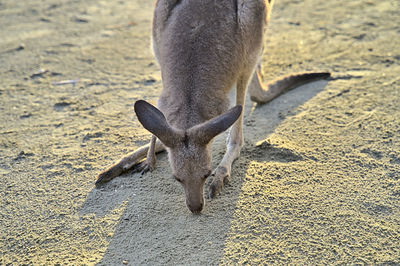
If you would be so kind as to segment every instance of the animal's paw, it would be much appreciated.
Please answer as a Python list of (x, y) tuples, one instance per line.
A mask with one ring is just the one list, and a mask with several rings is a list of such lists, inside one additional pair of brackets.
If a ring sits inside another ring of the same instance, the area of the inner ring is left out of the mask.
[(140, 172), (141, 174), (142, 175), (150, 171), (151, 173), (154, 169), (154, 164), (150, 163), (146, 160), (138, 164), (133, 167), (133, 172)]
[(230, 174), (227, 168), (223, 166), (218, 166), (214, 171), (211, 176), (212, 178), (212, 183), (210, 184), (209, 191), (209, 198), (213, 198), (218, 195), (220, 191), (224, 184), (228, 182), (230, 178)]

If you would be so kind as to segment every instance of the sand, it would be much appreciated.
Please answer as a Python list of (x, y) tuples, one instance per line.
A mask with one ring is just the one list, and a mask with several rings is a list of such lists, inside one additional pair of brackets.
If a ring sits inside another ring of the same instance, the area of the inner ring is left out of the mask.
[[(171, 176), (166, 154), (159, 155), (155, 171), (144, 175), (127, 173), (99, 189), (94, 188), (97, 173), (124, 155), (149, 141), (151, 135), (139, 125), (133, 111), (133, 103), (140, 98), (154, 103), (161, 90), (160, 72), (149, 48), (153, 2), (148, 0), (116, 1), (37, 0), (27, 1), (0, 1), (0, 211), (0, 264), (148, 265), (293, 264), (400, 264), (400, 44), (400, 7), (398, 1), (355, 1), (289, 0), (276, 1), (268, 35), (264, 58), (265, 78), (269, 80), (288, 73), (310, 70), (330, 70), (333, 80), (316, 82), (289, 92), (266, 105), (258, 106), (248, 100), (245, 112), (245, 148), (233, 167), (232, 180), (215, 200), (207, 200), (203, 215), (194, 215), (185, 207), (183, 190)], [(213, 147), (213, 166), (217, 165), (224, 152), (225, 135), (216, 138)]]

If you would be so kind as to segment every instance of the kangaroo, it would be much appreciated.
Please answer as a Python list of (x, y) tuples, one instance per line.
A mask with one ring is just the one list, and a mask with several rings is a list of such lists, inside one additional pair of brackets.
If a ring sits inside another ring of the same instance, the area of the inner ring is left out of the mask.
[[(244, 142), (243, 135), (243, 110), (247, 88), (252, 100), (258, 103), (267, 103), (289, 89), (310, 81), (330, 77), (329, 73), (325, 72), (296, 74), (285, 77), (267, 85), (263, 85), (260, 59), (262, 55), (266, 28), (273, 4), (272, 0), (157, 0), (153, 17), (152, 42), (154, 53), (161, 69), (163, 88), (156, 107), (142, 100), (136, 101), (134, 108), (140, 123), (153, 134), (150, 143), (138, 149), (104, 171), (98, 177), (96, 185), (106, 182), (132, 168), (143, 173), (155, 169), (156, 153), (167, 150), (170, 164), (175, 179), (182, 184), (185, 192), (187, 207), (194, 213), (200, 213), (204, 206), (203, 192), (206, 179), (211, 175), (212, 179), (208, 194), (211, 198), (217, 195), (225, 182), (229, 182), (232, 163), (239, 155)], [(231, 127), (225, 155), (215, 170), (211, 171), (211, 161), (210, 148), (213, 138)], [(228, 95), (232, 87), (236, 87), (236, 105), (230, 109)]]

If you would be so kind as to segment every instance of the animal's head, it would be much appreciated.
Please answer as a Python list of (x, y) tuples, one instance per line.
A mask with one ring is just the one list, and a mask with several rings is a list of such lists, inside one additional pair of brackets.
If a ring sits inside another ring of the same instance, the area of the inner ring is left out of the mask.
[(236, 106), (225, 113), (208, 121), (185, 130), (180, 130), (169, 125), (166, 119), (160, 110), (145, 101), (140, 100), (135, 103), (135, 111), (141, 124), (148, 130), (160, 139), (163, 144), (167, 147), (170, 163), (174, 177), (183, 186), (186, 197), (186, 203), (189, 209), (194, 213), (200, 213), (204, 206), (204, 199), (203, 195), (204, 185), (207, 178), (211, 173), (211, 161), (209, 145), (213, 138), (230, 127), (239, 117), (242, 110), (242, 106)]

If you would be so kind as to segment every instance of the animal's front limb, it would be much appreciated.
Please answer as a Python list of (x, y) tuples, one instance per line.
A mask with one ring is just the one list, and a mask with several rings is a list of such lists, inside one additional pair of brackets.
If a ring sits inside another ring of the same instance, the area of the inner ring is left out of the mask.
[[(209, 196), (212, 197), (216, 196), (222, 187), (224, 183), (229, 182), (231, 171), (231, 167), (234, 160), (239, 157), (241, 149), (244, 143), (243, 130), (243, 123), (244, 111), (242, 111), (241, 115), (232, 127), (230, 131), (227, 143), (227, 149), (225, 154), (222, 160), (218, 166), (214, 171), (212, 175), (213, 180), (210, 186)], [(238, 79), (236, 91), (236, 104), (244, 107), (246, 91), (249, 81), (250, 75), (244, 75)]]
[(142, 163), (144, 163), (142, 171), (143, 171), (142, 173), (149, 171), (153, 171), (155, 166), (156, 160), (156, 147), (157, 137), (153, 135), (151, 140), (147, 154), (147, 158), (145, 162)]

